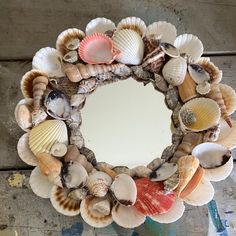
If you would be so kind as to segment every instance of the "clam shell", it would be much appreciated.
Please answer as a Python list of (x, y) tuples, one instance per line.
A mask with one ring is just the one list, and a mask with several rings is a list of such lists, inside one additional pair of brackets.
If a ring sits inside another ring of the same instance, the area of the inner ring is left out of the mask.
[(210, 80), (210, 76), (206, 70), (201, 66), (197, 64), (189, 64), (188, 67), (188, 71), (192, 79), (198, 84), (202, 83), (206, 81), (209, 81)]
[(49, 153), (53, 145), (58, 142), (66, 144), (68, 143), (68, 139), (67, 130), (66, 126), (64, 122), (59, 120), (47, 120), (34, 127), (30, 132), (29, 135), (29, 144), (30, 148), (34, 154), (35, 156), (36, 154), (44, 152)]
[(168, 211), (172, 206), (174, 202), (175, 198), (175, 194), (171, 192), (169, 193), (165, 193), (164, 190), (164, 184), (161, 182), (153, 182), (151, 181), (147, 178), (142, 178), (135, 180), (137, 188), (137, 199), (135, 205), (134, 205), (139, 212), (145, 215), (150, 216), (156, 215), (158, 214), (162, 214)]
[(209, 202), (213, 199), (214, 195), (215, 192), (213, 187), (209, 180), (205, 178), (202, 178), (202, 179), (198, 186), (193, 192), (183, 199), (187, 204), (195, 206), (201, 206), (208, 203)]
[(210, 83), (209, 83), (205, 81), (206, 82), (201, 83), (196, 86), (196, 89), (197, 93), (202, 94), (200, 95), (205, 95), (210, 92), (211, 88), (211, 87)]
[(113, 37), (114, 47), (121, 52), (120, 53), (115, 60), (121, 63), (133, 65), (139, 65), (142, 61), (144, 53), (144, 44), (140, 35), (134, 31), (129, 29), (125, 29), (116, 32)]
[(178, 165), (175, 163), (166, 163), (168, 162), (164, 163), (154, 171), (151, 173), (150, 178), (153, 181), (162, 181), (167, 179), (173, 175), (178, 169)]
[(124, 29), (128, 29), (136, 31), (139, 35), (144, 36), (146, 32), (146, 26), (145, 22), (141, 19), (137, 17), (128, 17), (123, 19), (118, 23), (117, 27), (117, 31), (120, 30)]
[(70, 63), (74, 63), (78, 61), (78, 55), (77, 51), (70, 51), (63, 56), (63, 61), (69, 62)]
[(49, 47), (44, 47), (46, 48), (42, 48), (38, 51), (36, 53), (33, 58), (32, 62), (32, 66), (35, 70), (36, 69), (40, 70), (44, 72), (50, 77), (60, 77), (64, 76), (64, 72), (63, 72), (61, 63), (62, 59), (60, 52), (53, 48)]
[[(186, 131), (190, 130), (196, 132), (206, 130), (218, 124), (221, 116), (220, 109), (217, 103), (211, 99), (205, 98), (196, 98), (192, 100), (191, 100), (182, 106), (182, 107), (179, 113), (179, 120), (181, 124), (181, 128)], [(191, 125), (184, 125), (180, 115), (185, 109), (189, 109), (190, 110), (194, 113), (196, 118), (196, 122)]]
[(51, 192), (53, 185), (54, 184), (50, 182), (46, 176), (42, 174), (39, 167), (38, 166), (34, 168), (34, 169), (31, 173), (29, 181), (30, 186), (33, 192), (38, 196), (42, 198), (50, 198)]
[(109, 19), (103, 17), (99, 17), (90, 21), (87, 25), (85, 30), (86, 34), (86, 35), (90, 35), (94, 33), (105, 33), (107, 31), (111, 30), (111, 31), (115, 29), (116, 27), (114, 23)]
[(112, 209), (112, 217), (115, 222), (120, 226), (126, 228), (134, 228), (139, 226), (144, 223), (146, 218), (145, 215), (141, 214), (134, 206), (128, 207), (124, 206), (120, 204), (116, 204)]
[(168, 212), (162, 214), (154, 215), (156, 216), (151, 216), (151, 219), (157, 222), (162, 223), (171, 223), (176, 221), (181, 218), (185, 210), (185, 206), (183, 200), (179, 199), (181, 198), (176, 198), (174, 203), (172, 207), (170, 208)]
[(185, 54), (191, 59), (194, 61), (198, 61), (202, 54), (203, 54), (203, 50), (204, 50), (202, 42), (200, 41), (198, 37), (191, 34), (182, 34), (177, 37), (174, 43), (174, 47), (175, 45), (179, 50), (181, 54)]
[(201, 144), (200, 144), (195, 147), (192, 152), (192, 156), (193, 155), (199, 159), (200, 164), (204, 169), (205, 167), (205, 177), (211, 181), (220, 181), (226, 179), (230, 174), (233, 168), (233, 159), (231, 153), (228, 149), (221, 145), (213, 143), (206, 142)]
[(146, 36), (154, 35), (158, 37), (158, 38), (160, 37), (161, 42), (165, 42), (167, 43), (174, 44), (175, 38), (176, 40), (177, 32), (176, 27), (170, 23), (169, 23), (165, 21), (159, 21), (151, 24), (147, 27)]
[(116, 176), (110, 188), (113, 193), (114, 196), (119, 203), (123, 205), (128, 206), (134, 205), (137, 195), (137, 190), (136, 185), (134, 181), (129, 175), (124, 174), (120, 174)]
[(92, 196), (87, 196), (81, 203), (81, 216), (87, 224), (88, 224), (93, 227), (100, 228), (105, 227), (111, 224), (113, 221), (111, 214), (111, 213), (107, 215), (95, 209), (94, 210), (94, 205), (102, 201), (104, 201), (105, 198), (100, 198)]
[(51, 193), (50, 200), (54, 208), (60, 213), (67, 216), (74, 216), (79, 214), (80, 212), (80, 207), (81, 199), (74, 196), (70, 196), (70, 192), (72, 191), (66, 188), (62, 188), (55, 185), (56, 186), (53, 186)]
[(18, 154), (22, 161), (29, 165), (33, 166), (37, 166), (38, 162), (36, 157), (32, 152), (30, 149), (29, 144), (29, 133), (26, 133), (22, 135), (17, 144), (17, 150)]
[(177, 86), (182, 84), (185, 78), (186, 73), (187, 69), (187, 63), (185, 59), (181, 57), (177, 57), (179, 58), (173, 58), (168, 61), (163, 68), (162, 73), (164, 78), (168, 83), (174, 85), (172, 86)]
[(118, 51), (113, 49), (113, 43), (111, 39), (107, 36), (104, 34), (99, 33), (95, 33), (91, 35), (90, 35), (83, 39), (80, 45), (79, 50), (79, 55), (81, 59), (85, 62), (89, 64), (111, 64), (118, 54)]

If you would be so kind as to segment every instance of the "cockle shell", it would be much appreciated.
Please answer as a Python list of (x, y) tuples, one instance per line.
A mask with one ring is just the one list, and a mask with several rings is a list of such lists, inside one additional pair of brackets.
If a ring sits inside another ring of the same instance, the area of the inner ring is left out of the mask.
[(61, 66), (62, 58), (60, 52), (53, 48), (49, 47), (44, 47), (46, 48), (42, 48), (38, 51), (36, 53), (33, 58), (32, 63), (32, 65), (33, 69), (37, 69), (44, 72), (50, 77), (60, 77), (64, 76), (64, 74), (62, 70), (62, 64)]
[(103, 172), (99, 171), (96, 172), (92, 173), (91, 173), (88, 178), (87, 183), (88, 184), (86, 184), (91, 194), (97, 197), (103, 197), (107, 194), (108, 190), (108, 189), (112, 183), (112, 178), (107, 174)]
[(198, 37), (191, 34), (182, 34), (177, 37), (174, 43), (174, 47), (175, 45), (179, 50), (181, 54), (186, 54), (189, 58), (193, 60), (194, 62), (199, 60), (199, 59), (203, 53), (203, 46), (202, 42), (198, 39)]
[(70, 63), (74, 63), (78, 61), (79, 57), (78, 56), (78, 52), (76, 51), (70, 51), (63, 56), (63, 61)]
[(193, 155), (199, 159), (200, 164), (205, 170), (205, 178), (209, 179), (211, 181), (220, 181), (226, 179), (230, 174), (233, 168), (233, 158), (231, 152), (225, 147), (221, 145), (213, 143), (207, 142), (200, 144), (193, 149), (192, 154)]
[(72, 50), (76, 50), (78, 48), (81, 41), (85, 36), (84, 32), (76, 28), (69, 28), (60, 33), (57, 38), (56, 43), (56, 48), (63, 56), (67, 53)]
[(178, 165), (175, 163), (166, 163), (168, 162), (164, 163), (154, 171), (150, 174), (150, 179), (153, 181), (163, 181), (167, 179), (173, 175), (178, 169)]
[(206, 80), (205, 82), (201, 83), (196, 86), (196, 89), (197, 93), (202, 94), (200, 95), (205, 95), (209, 93), (211, 89), (211, 87), (210, 82), (209, 84)]
[(210, 76), (206, 70), (201, 66), (197, 64), (189, 64), (188, 67), (188, 71), (192, 79), (198, 84), (202, 83), (206, 81), (209, 81), (210, 80)]
[[(183, 105), (179, 113), (179, 119), (181, 124), (181, 128), (184, 130), (189, 131), (194, 131), (196, 132), (206, 130), (218, 124), (220, 119), (220, 109), (217, 103), (211, 99), (207, 98), (196, 98), (194, 99), (189, 101)], [(195, 114), (196, 120), (196, 122), (190, 125), (185, 125), (182, 120), (182, 118), (180, 115), (185, 109), (188, 109)]]
[(91, 225), (89, 226), (100, 228), (105, 227), (111, 224), (113, 221), (110, 211), (109, 214), (104, 214), (104, 212), (98, 211), (99, 210), (93, 207), (100, 202), (105, 200), (107, 198), (100, 198), (92, 196), (89, 196), (82, 200), (81, 205), (81, 216), (87, 224)]
[(22, 135), (17, 144), (17, 152), (22, 161), (29, 165), (33, 166), (37, 166), (38, 162), (36, 157), (32, 152), (30, 149), (29, 144), (29, 133), (26, 133)]
[(177, 86), (182, 84), (185, 78), (186, 73), (187, 69), (187, 63), (185, 59), (181, 57), (177, 57), (179, 58), (173, 58), (168, 61), (163, 68), (162, 72), (163, 76), (168, 83), (174, 85), (172, 86)]
[(176, 40), (177, 32), (176, 27), (170, 23), (169, 23), (165, 21), (159, 21), (151, 24), (147, 27), (146, 36), (148, 37), (151, 35), (155, 35), (156, 37), (160, 37), (161, 42), (165, 42), (167, 43), (174, 44), (175, 38)]
[(114, 22), (113, 22), (109, 19), (103, 17), (99, 17), (90, 21), (87, 25), (85, 30), (86, 34), (86, 35), (90, 35), (94, 33), (105, 33), (107, 31), (111, 31), (115, 29), (116, 28)]
[(162, 182), (153, 182), (148, 179), (148, 178), (142, 178), (135, 180), (137, 188), (137, 199), (135, 205), (134, 205), (139, 212), (145, 215), (150, 216), (151, 216), (164, 213), (168, 211), (172, 206), (174, 202), (175, 198), (175, 194), (171, 192), (165, 194), (164, 191), (164, 186)]
[(117, 203), (112, 209), (112, 217), (115, 222), (120, 226), (126, 228), (133, 228), (137, 227), (145, 222), (146, 216), (142, 214), (133, 206), (127, 207)]
[(146, 26), (145, 22), (141, 19), (137, 17), (128, 17), (123, 19), (118, 23), (117, 27), (117, 31), (119, 31), (123, 29), (127, 29), (136, 31), (140, 36), (144, 36), (146, 32)]
[(134, 205), (137, 195), (137, 190), (136, 185), (134, 181), (129, 175), (124, 174), (120, 174), (116, 176), (110, 188), (115, 198), (119, 203), (123, 205), (128, 206)]
[(197, 169), (199, 165), (199, 161), (196, 157), (189, 155), (188, 156), (184, 156), (180, 157), (177, 163), (178, 163), (179, 168), (178, 170), (179, 174), (180, 182), (176, 190), (175, 190), (178, 196), (180, 195), (180, 194), (186, 186), (193, 176)]
[(176, 198), (174, 203), (172, 207), (170, 208), (168, 212), (161, 214), (156, 215), (151, 217), (152, 220), (161, 223), (171, 223), (176, 221), (181, 218), (185, 210), (185, 206), (183, 200), (179, 199), (181, 198)]
[(67, 144), (68, 142), (68, 137), (67, 130), (66, 126), (64, 122), (59, 120), (47, 120), (34, 127), (30, 132), (29, 135), (29, 144), (30, 148), (35, 155), (36, 155), (43, 152), (49, 153), (53, 145), (58, 142)]
[(144, 53), (144, 44), (140, 35), (134, 31), (132, 30), (127, 29), (123, 29), (116, 32), (113, 37), (114, 47), (121, 52), (120, 53), (117, 57), (115, 61), (126, 64), (131, 65), (139, 65), (142, 61)]
[(113, 48), (113, 43), (111, 39), (107, 36), (105, 34), (99, 33), (95, 33), (93, 34), (85, 37), (82, 41), (79, 47), (79, 55), (81, 59), (85, 62), (89, 64), (111, 64), (115, 58), (116, 58), (119, 53), (120, 52)]
[(42, 198), (50, 198), (51, 192), (53, 186), (53, 182), (52, 184), (45, 175), (43, 175), (39, 167), (35, 167), (31, 173), (29, 181), (30, 186), (33, 192), (38, 196)]

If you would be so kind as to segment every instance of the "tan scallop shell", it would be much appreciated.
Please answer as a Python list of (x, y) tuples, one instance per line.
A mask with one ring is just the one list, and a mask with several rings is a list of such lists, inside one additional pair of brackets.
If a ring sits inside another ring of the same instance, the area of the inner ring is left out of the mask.
[[(192, 100), (191, 100), (182, 106), (182, 107), (179, 113), (179, 119), (181, 126), (182, 130), (188, 131), (190, 130), (196, 132), (206, 130), (218, 124), (220, 119), (221, 114), (220, 113), (220, 109), (217, 103), (211, 99), (207, 98), (196, 98)], [(191, 125), (184, 125), (184, 123), (183, 123), (180, 115), (183, 110), (188, 109), (190, 110), (194, 113), (196, 118), (196, 122)]]
[(49, 153), (53, 145), (58, 142), (66, 144), (68, 143), (68, 139), (67, 130), (66, 126), (64, 122), (60, 120), (47, 120), (34, 127), (30, 132), (29, 137), (29, 144), (30, 148), (35, 155), (42, 152)]

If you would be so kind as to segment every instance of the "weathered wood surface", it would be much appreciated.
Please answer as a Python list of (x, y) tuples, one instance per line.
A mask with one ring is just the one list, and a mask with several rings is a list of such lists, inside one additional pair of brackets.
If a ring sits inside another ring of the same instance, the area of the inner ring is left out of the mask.
[(176, 25), (179, 34), (184, 33), (191, 33), (197, 35), (202, 41), (206, 51), (232, 50), (236, 51), (236, 33), (235, 29), (236, 13), (236, 2), (233, 0), (170, 0), (162, 0), (158, 1), (154, 0), (143, 1), (139, 0), (132, 0), (126, 1), (118, 0), (114, 1), (92, 0), (87, 1), (69, 0), (43, 0), (39, 1), (35, 0), (27, 0), (21, 1), (9, 0), (7, 1), (0, 1), (0, 33), (1, 31), (0, 42), (1, 48), (0, 59), (23, 58), (31, 58), (34, 53), (41, 47), (50, 46), (54, 47), (56, 38), (59, 33), (66, 28), (73, 27), (84, 29), (89, 20), (99, 16), (103, 16), (111, 19), (117, 23), (123, 18), (132, 15), (140, 17), (148, 24), (160, 20), (166, 20)]

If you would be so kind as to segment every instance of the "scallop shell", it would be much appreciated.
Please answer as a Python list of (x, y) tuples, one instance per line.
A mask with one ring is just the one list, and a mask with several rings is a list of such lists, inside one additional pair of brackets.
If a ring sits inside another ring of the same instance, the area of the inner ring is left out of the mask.
[(151, 219), (157, 222), (162, 223), (171, 223), (176, 221), (181, 218), (185, 210), (185, 206), (183, 200), (179, 199), (181, 198), (176, 198), (174, 203), (172, 207), (170, 208), (168, 212), (162, 214), (154, 215), (156, 216), (151, 216)]
[(175, 38), (176, 40), (177, 32), (176, 27), (170, 23), (169, 23), (165, 21), (159, 21), (151, 24), (147, 27), (146, 35), (147, 37), (151, 35), (156, 35), (154, 36), (160, 37), (161, 42), (165, 42), (167, 43), (174, 44)]
[(85, 30), (86, 34), (86, 35), (90, 35), (94, 33), (105, 33), (107, 31), (113, 31), (116, 27), (114, 23), (109, 19), (103, 17), (99, 17), (90, 21), (87, 25)]
[(17, 146), (17, 150), (18, 154), (22, 161), (29, 165), (33, 166), (37, 166), (38, 162), (36, 157), (32, 152), (30, 149), (29, 144), (29, 133), (26, 133), (22, 135), (18, 142)]
[(33, 99), (25, 98), (27, 99), (23, 99), (18, 102), (15, 108), (14, 115), (15, 115), (15, 119), (18, 125), (22, 130), (27, 131), (32, 127), (32, 118), (31, 113), (33, 109)]
[(164, 190), (164, 184), (161, 182), (153, 182), (151, 181), (147, 178), (141, 178), (136, 180), (135, 180), (137, 188), (137, 199), (135, 205), (134, 205), (139, 212), (145, 215), (151, 216), (159, 214), (162, 214), (168, 211), (172, 206), (174, 202), (175, 198), (175, 194), (171, 192), (169, 193), (165, 193)]
[(167, 179), (173, 175), (177, 170), (178, 169), (178, 165), (175, 163), (166, 163), (168, 162), (164, 163), (154, 171), (151, 173), (150, 178), (153, 181), (163, 181)]
[[(190, 130), (196, 132), (206, 130), (218, 124), (220, 119), (221, 114), (220, 113), (220, 109), (217, 103), (214, 101), (208, 98), (196, 98), (192, 100), (183, 105), (179, 113), (179, 120), (181, 124), (182, 129), (187, 131)], [(194, 124), (190, 125), (184, 125), (180, 115), (186, 109), (190, 110), (194, 113), (196, 118), (196, 122)]]
[(120, 226), (126, 228), (134, 228), (139, 226), (145, 222), (146, 216), (140, 213), (134, 206), (128, 207), (124, 206), (120, 204), (116, 204), (112, 209), (112, 217), (115, 222)]
[(111, 39), (107, 36), (104, 34), (99, 33), (95, 33), (91, 35), (90, 35), (83, 39), (80, 45), (79, 50), (79, 55), (81, 59), (85, 62), (89, 64), (111, 64), (113, 61), (117, 56), (119, 52), (113, 48), (113, 43)]
[(195, 206), (201, 206), (208, 203), (209, 202), (213, 199), (214, 195), (215, 192), (213, 187), (209, 180), (205, 178), (203, 178), (198, 186), (193, 192), (183, 199), (187, 204)]
[(62, 62), (62, 58), (60, 52), (53, 48), (49, 47), (44, 47), (46, 48), (42, 48), (38, 51), (36, 53), (33, 58), (32, 65), (33, 68), (36, 69), (40, 70), (44, 72), (50, 77), (60, 77), (64, 76), (61, 63)]
[(76, 28), (69, 28), (60, 33), (57, 38), (56, 43), (56, 48), (63, 56), (71, 50), (75, 50), (78, 48), (81, 41), (85, 36), (84, 32)]
[(200, 144), (193, 149), (192, 154), (193, 155), (199, 159), (200, 164), (204, 169), (205, 167), (205, 177), (211, 181), (220, 181), (226, 179), (230, 174), (233, 168), (233, 158), (230, 151), (228, 149), (221, 145), (213, 143), (206, 142), (201, 144)]
[(108, 215), (101, 212), (96, 209), (93, 208), (95, 204), (100, 203), (98, 202), (104, 201), (105, 198), (100, 198), (92, 196), (87, 196), (81, 203), (81, 216), (87, 224), (88, 224), (93, 227), (100, 228), (105, 227), (111, 224), (113, 221), (110, 211)]
[(136, 185), (134, 181), (129, 175), (124, 174), (120, 174), (116, 176), (110, 188), (113, 193), (114, 196), (119, 203), (123, 205), (128, 206), (134, 205), (137, 195), (137, 190)]
[(63, 121), (55, 120), (47, 120), (34, 127), (30, 132), (29, 137), (29, 144), (30, 148), (35, 155), (36, 155), (43, 152), (50, 153), (51, 148), (54, 144), (59, 142), (62, 143), (67, 144), (68, 142), (68, 138), (67, 129), (65, 124)]
[(63, 56), (63, 61), (70, 63), (74, 63), (78, 61), (78, 52), (76, 51), (71, 51), (67, 53)]
[(168, 83), (174, 85), (172, 86), (177, 86), (182, 84), (185, 78), (185, 77), (187, 70), (187, 63), (185, 59), (181, 57), (177, 57), (179, 58), (173, 58), (168, 61), (163, 68), (162, 73), (164, 78)]
[(196, 64), (189, 64), (188, 67), (188, 71), (192, 79), (198, 84), (203, 83), (203, 82), (208, 81), (210, 80), (210, 76), (206, 70), (200, 65)]
[(211, 89), (211, 87), (210, 83), (209, 83), (205, 81), (206, 82), (201, 83), (196, 86), (196, 89), (197, 93), (202, 94), (200, 95), (205, 95), (209, 93)]
[(139, 65), (142, 61), (144, 53), (144, 44), (140, 35), (134, 31), (129, 29), (125, 29), (116, 32), (113, 37), (114, 47), (121, 52), (120, 53), (115, 60), (121, 63), (133, 65)]
[(198, 61), (201, 56), (202, 55), (204, 50), (202, 42), (198, 39), (198, 37), (191, 34), (182, 34), (177, 37), (174, 43), (174, 47), (175, 45), (179, 50), (181, 54), (185, 54), (189, 57), (194, 61)]
[(46, 176), (42, 174), (39, 167), (35, 167), (33, 171), (31, 173), (29, 181), (30, 186), (33, 192), (38, 196), (42, 198), (50, 198), (52, 187), (53, 189), (53, 183), (50, 182)]
[(80, 207), (81, 199), (74, 196), (70, 196), (71, 190), (70, 190), (66, 188), (62, 188), (55, 185), (52, 189), (51, 194), (50, 200), (54, 208), (60, 213), (67, 216), (75, 216), (79, 214), (80, 212)]
[(117, 28), (117, 32), (118, 30), (127, 29), (136, 31), (139, 35), (144, 36), (146, 32), (146, 26), (145, 22), (141, 19), (137, 17), (128, 17), (123, 19), (118, 23)]

